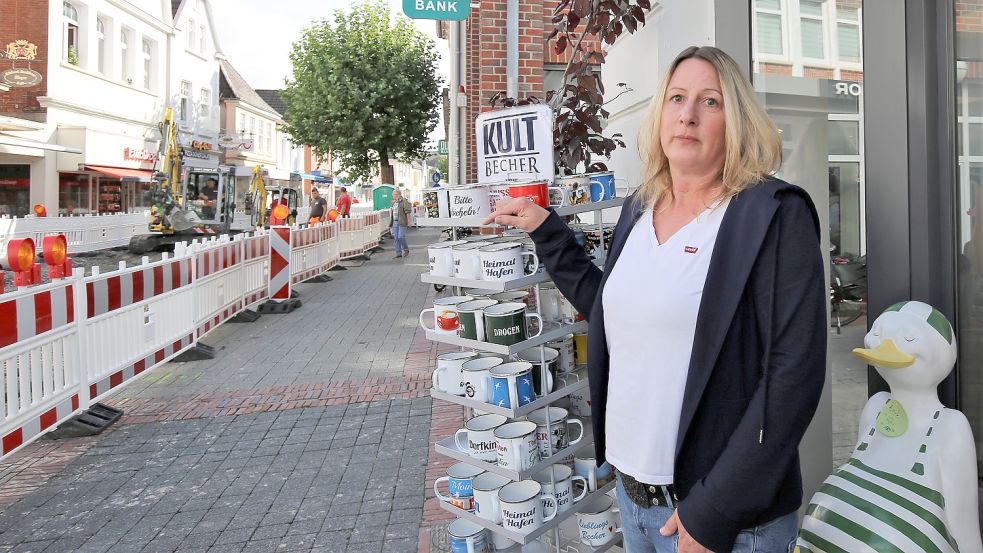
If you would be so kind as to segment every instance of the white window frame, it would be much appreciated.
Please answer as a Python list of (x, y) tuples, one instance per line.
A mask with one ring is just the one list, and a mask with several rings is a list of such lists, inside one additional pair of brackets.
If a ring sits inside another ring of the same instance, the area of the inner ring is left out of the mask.
[(153, 54), (154, 48), (153, 41), (147, 37), (143, 37), (141, 41), (141, 58), (143, 62), (143, 87), (147, 90), (151, 90), (154, 83), (153, 74)]
[(790, 34), (789, 23), (789, 2), (797, 2), (797, 0), (781, 0), (779, 9), (759, 8), (756, 0), (751, 0), (754, 2), (751, 20), (752, 26), (752, 37), (757, 37), (757, 14), (760, 13), (779, 16), (781, 24), (781, 41), (783, 54), (779, 55), (768, 53), (761, 53), (756, 51), (758, 43), (754, 42), (754, 60), (769, 63), (781, 63), (785, 64), (790, 63), (790, 49), (789, 38)]
[(185, 124), (190, 123), (191, 117), (191, 100), (190, 96), (192, 88), (190, 80), (182, 80), (180, 84), (178, 100), (177, 99), (179, 114), (179, 121)]
[[(790, 4), (794, 4), (794, 10), (798, 12), (795, 22), (798, 28), (795, 34), (798, 38), (796, 47), (797, 46), (799, 57), (803, 62), (811, 67), (818, 65), (824, 67), (831, 66), (829, 21), (835, 18), (835, 14), (831, 17), (830, 8), (835, 9), (835, 0), (827, 0), (819, 2), (820, 6), (820, 15), (818, 16), (803, 13), (800, 8), (801, 0), (790, 0)], [(821, 27), (821, 31), (820, 35), (823, 41), (823, 52), (821, 57), (806, 57), (802, 49), (802, 21), (807, 19), (813, 21), (819, 21)]]
[(69, 50), (73, 45), (81, 64), (80, 34), (81, 30), (80, 26), (78, 6), (66, 1), (63, 4), (63, 46), (62, 58), (67, 64), (69, 57)]
[(198, 51), (203, 57), (205, 54), (207, 41), (206, 32), (205, 26), (203, 24), (199, 26), (199, 46)]
[(247, 123), (246, 114), (241, 111), (237, 114), (239, 115), (237, 133), (241, 136), (245, 136), (247, 129)]
[(198, 113), (200, 118), (204, 120), (209, 118), (210, 114), (211, 98), (211, 92), (209, 88), (202, 87), (199, 92), (199, 100)]
[(133, 32), (127, 28), (121, 26), (119, 35), (120, 39), (120, 56), (121, 60), (120, 69), (120, 79), (128, 84), (132, 84), (133, 80), (133, 65), (132, 61), (133, 55), (131, 51), (130, 44), (133, 34)]
[[(830, 33), (832, 37), (831, 46), (831, 58), (838, 69), (843, 69), (851, 71), (862, 71), (863, 63), (863, 46), (862, 42), (863, 32), (862, 19), (863, 10), (862, 6), (857, 9), (857, 20), (839, 18), (839, 13), (834, 3), (832, 7), (832, 19), (835, 23)], [(859, 46), (860, 59), (856, 62), (844, 60), (840, 60), (839, 49), (839, 41), (838, 30), (841, 25), (856, 27)]]
[(197, 46), (197, 26), (194, 18), (188, 18), (188, 29), (187, 33), (186, 49), (193, 52), (196, 51)]
[(97, 16), (96, 21), (96, 27), (95, 31), (97, 50), (97, 59), (96, 68), (98, 72), (104, 75), (107, 75), (106, 50), (106, 25), (105, 20), (102, 16)]

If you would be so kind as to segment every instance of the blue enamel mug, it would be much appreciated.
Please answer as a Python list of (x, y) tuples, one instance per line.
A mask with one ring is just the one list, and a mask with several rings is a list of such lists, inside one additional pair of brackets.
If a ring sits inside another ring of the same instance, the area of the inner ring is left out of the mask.
[(474, 523), (464, 519), (459, 519), (449, 525), (447, 529), (449, 539), (450, 549), (452, 553), (491, 553), (491, 550), (486, 530), (480, 526)]
[[(590, 185), (592, 201), (601, 201), (613, 199), (617, 196), (615, 177), (613, 172), (608, 171), (606, 172), (601, 172), (588, 174), (590, 181)], [(593, 200), (595, 193), (596, 188), (602, 200)]]
[[(437, 498), (464, 510), (474, 511), (473, 487), (473, 479), (485, 471), (465, 463), (456, 463), (447, 469), (447, 475), (436, 479), (433, 485), (434, 492)], [(447, 482), (448, 496), (441, 493), (437, 486), (442, 482)]]
[(590, 197), (590, 202), (599, 202), (604, 200), (605, 191), (603, 184), (599, 181), (591, 180), (588, 186)]
[(532, 402), (536, 398), (533, 381), (532, 364), (524, 361), (504, 363), (492, 368), (490, 372), (492, 383), (492, 395), (491, 402), (495, 405), (508, 409), (517, 408)]

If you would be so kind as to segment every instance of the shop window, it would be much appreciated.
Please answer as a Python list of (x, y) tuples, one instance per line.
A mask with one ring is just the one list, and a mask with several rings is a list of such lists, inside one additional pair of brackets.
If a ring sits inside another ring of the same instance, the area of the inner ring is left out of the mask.
[(25, 216), (31, 212), (30, 199), (30, 165), (22, 164), (0, 165), (0, 215), (18, 217)]
[(145, 210), (150, 208), (153, 204), (153, 183), (149, 182), (129, 180), (122, 181), (123, 194), (122, 203), (122, 210), (129, 213)]
[(120, 180), (100, 177), (97, 182), (97, 213), (118, 213), (123, 211), (123, 202), (122, 183)]
[(91, 197), (91, 187), (90, 176), (86, 174), (70, 173), (59, 173), (59, 215), (80, 215), (92, 213), (94, 207), (90, 201)]
[(778, 56), (784, 56), (783, 17), (781, 0), (755, 0), (755, 17), (756, 29), (755, 33), (756, 53)]
[(841, 121), (836, 120), (828, 122), (827, 133), (829, 155), (860, 155), (860, 133), (858, 121)]
[(79, 13), (77, 8), (69, 2), (63, 2), (63, 39), (64, 43), (63, 60), (70, 64), (78, 66), (80, 64), (79, 51), (80, 38), (79, 35)]
[(97, 18), (96, 23), (97, 53), (97, 69), (101, 74), (106, 74), (106, 46), (105, 23), (102, 18)]

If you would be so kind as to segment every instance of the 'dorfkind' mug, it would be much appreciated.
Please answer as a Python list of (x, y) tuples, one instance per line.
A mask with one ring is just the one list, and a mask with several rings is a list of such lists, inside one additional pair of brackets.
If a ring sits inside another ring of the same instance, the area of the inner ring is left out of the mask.
[[(470, 296), (450, 296), (434, 300), (434, 307), (425, 309), (420, 313), (419, 322), (420, 326), (426, 330), (444, 334), (459, 335), (459, 316), (457, 310), (457, 305), (475, 299)], [(435, 324), (433, 328), (428, 328), (424, 322), (424, 314), (428, 312), (432, 313)]]
[(455, 444), (459, 450), (466, 452), (472, 457), (487, 462), (497, 462), (498, 456), (498, 448), (495, 430), (508, 422), (506, 416), (495, 414), (486, 414), (473, 417), (465, 423), (465, 428), (458, 430), (455, 434)]

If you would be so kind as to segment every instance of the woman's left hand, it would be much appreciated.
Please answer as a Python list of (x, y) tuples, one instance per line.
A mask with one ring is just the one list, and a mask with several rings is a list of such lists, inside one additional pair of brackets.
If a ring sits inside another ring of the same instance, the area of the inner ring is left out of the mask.
[(679, 534), (678, 538), (677, 549), (677, 553), (712, 553), (710, 549), (705, 548), (690, 535), (683, 526), (678, 516), (678, 508), (666, 523), (660, 530), (660, 534), (667, 537), (677, 533)]

